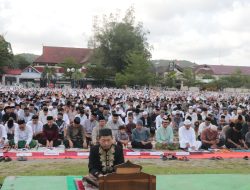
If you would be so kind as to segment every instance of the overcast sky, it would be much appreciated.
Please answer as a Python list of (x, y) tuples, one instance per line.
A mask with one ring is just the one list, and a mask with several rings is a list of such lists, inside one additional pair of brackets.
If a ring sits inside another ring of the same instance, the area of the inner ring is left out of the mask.
[(136, 13), (136, 20), (143, 22), (144, 28), (150, 31), (148, 38), (149, 43), (153, 46), (152, 55), (152, 59), (170, 59), (187, 60), (201, 64), (245, 65), (250, 67), (250, 0), (122, 0), (93, 0), (89, 1), (79, 0), (0, 0), (0, 33), (5, 35), (6, 40), (11, 43), (14, 53), (29, 53), (42, 54), (42, 45), (53, 46), (78, 47), (87, 47), (87, 42), (92, 33), (92, 22), (95, 15), (100, 16), (120, 10), (123, 16), (126, 9), (133, 5)]

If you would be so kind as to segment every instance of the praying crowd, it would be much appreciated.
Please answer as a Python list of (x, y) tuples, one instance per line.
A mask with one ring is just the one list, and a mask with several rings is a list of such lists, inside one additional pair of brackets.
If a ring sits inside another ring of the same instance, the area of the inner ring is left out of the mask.
[(140, 90), (132, 89), (97, 88), (91, 89), (45, 89), (10, 87), (0, 87), (0, 148), (10, 147), (18, 149), (27, 148), (33, 148), (39, 146), (44, 146), (50, 148), (63, 145), (67, 148), (88, 148), (99, 143), (99, 133), (100, 129), (107, 128), (112, 129), (113, 143), (123, 148), (169, 150), (174, 150), (181, 149), (190, 151), (225, 148), (236, 149), (250, 149), (250, 95), (241, 93), (205, 92), (175, 91), (168, 91), (152, 89), (144, 89)]

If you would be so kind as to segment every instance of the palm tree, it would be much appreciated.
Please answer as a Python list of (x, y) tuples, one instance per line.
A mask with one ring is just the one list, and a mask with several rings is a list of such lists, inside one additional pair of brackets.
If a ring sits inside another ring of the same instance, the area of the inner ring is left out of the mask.
[(46, 66), (45, 66), (43, 71), (41, 75), (41, 78), (44, 80), (46, 80), (46, 87), (48, 83), (49, 85), (50, 83), (50, 82), (55, 80), (57, 78), (57, 74), (56, 73), (55, 68), (50, 67)]

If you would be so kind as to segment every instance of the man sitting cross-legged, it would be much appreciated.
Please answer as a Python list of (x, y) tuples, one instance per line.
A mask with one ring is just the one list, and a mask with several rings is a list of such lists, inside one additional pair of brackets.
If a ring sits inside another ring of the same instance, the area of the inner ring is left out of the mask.
[(9, 145), (17, 149), (18, 148), (34, 148), (36, 145), (36, 141), (34, 140), (32, 140), (33, 135), (32, 128), (30, 126), (26, 126), (25, 122), (22, 118), (22, 120), (18, 120), (18, 127), (15, 128), (14, 136), (14, 140), (11, 140), (9, 143)]
[(143, 122), (140, 120), (138, 120), (136, 124), (136, 128), (132, 130), (132, 144), (131, 142), (132, 148), (141, 149), (152, 149), (152, 146), (150, 138), (150, 130), (145, 127), (143, 127)]
[(156, 143), (155, 148), (158, 149), (164, 149), (175, 150), (179, 148), (179, 144), (173, 142), (174, 138), (173, 129), (171, 125), (171, 119), (166, 116), (164, 116), (162, 120), (162, 126), (157, 129), (156, 134)]
[(76, 117), (74, 120), (73, 124), (68, 127), (67, 130), (67, 135), (65, 141), (64, 139), (64, 144), (66, 148), (83, 148), (87, 147), (85, 137), (83, 128), (80, 124), (81, 121), (79, 117)]
[(125, 148), (128, 146), (129, 138), (128, 134), (126, 133), (126, 129), (125, 125), (121, 125), (120, 127), (119, 125), (119, 130), (117, 134), (116, 135), (116, 139), (117, 145)]

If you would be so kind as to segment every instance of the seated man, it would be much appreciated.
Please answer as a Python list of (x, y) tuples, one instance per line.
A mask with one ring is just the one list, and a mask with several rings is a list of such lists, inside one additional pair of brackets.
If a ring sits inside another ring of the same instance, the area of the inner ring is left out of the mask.
[(248, 131), (245, 136), (245, 141), (248, 147), (250, 147), (250, 128), (249, 126)]
[(79, 117), (76, 117), (74, 120), (73, 124), (68, 127), (67, 130), (67, 135), (65, 141), (64, 139), (64, 144), (66, 148), (81, 148), (86, 147), (86, 142), (83, 128), (80, 124), (81, 121)]
[(173, 129), (171, 125), (170, 126), (171, 120), (171, 119), (166, 116), (164, 116), (162, 120), (162, 126), (157, 129), (156, 134), (156, 143), (155, 148), (158, 149), (164, 149), (175, 150), (179, 148), (178, 142), (177, 144), (173, 142), (174, 138)]
[(132, 130), (132, 144), (131, 142), (132, 148), (145, 149), (152, 149), (152, 146), (150, 138), (150, 133), (148, 128), (143, 127), (143, 122), (140, 120), (138, 120), (136, 124), (136, 128)]
[(229, 128), (226, 134), (226, 144), (225, 144), (227, 148), (231, 148), (244, 149), (248, 149), (248, 147), (242, 137), (241, 131), (242, 127), (242, 124), (240, 123), (231, 123)]
[(32, 117), (32, 121), (29, 121), (27, 124), (27, 126), (30, 126), (32, 128), (33, 132), (33, 139), (38, 141), (40, 144), (43, 138), (43, 126), (42, 122), (37, 119), (39, 119), (38, 115), (33, 115)]
[(117, 145), (123, 147), (121, 148), (126, 147), (127, 147), (129, 141), (129, 137), (127, 133), (126, 132), (126, 127), (124, 125), (120, 125), (122, 126), (119, 126), (119, 130), (117, 134), (116, 135), (116, 139)]
[(41, 143), (42, 144), (47, 147), (50, 148), (59, 146), (61, 143), (61, 141), (59, 141), (59, 131), (58, 126), (54, 123), (53, 118), (52, 116), (47, 116), (47, 125), (46, 123), (43, 127), (43, 139)]
[(97, 184), (98, 177), (114, 172), (114, 166), (124, 163), (124, 158), (123, 151), (120, 146), (113, 144), (114, 140), (113, 142), (112, 130), (108, 128), (104, 128), (100, 130), (99, 135), (99, 144), (91, 147), (90, 151), (88, 169), (89, 167), (89, 176), (84, 177), (83, 180), (88, 182), (97, 187), (98, 187), (98, 182)]
[(30, 126), (26, 126), (25, 122), (22, 118), (22, 120), (18, 120), (18, 127), (15, 128), (14, 136), (14, 140), (11, 140), (9, 143), (9, 145), (17, 149), (18, 148), (34, 148), (36, 145), (36, 141), (34, 140), (32, 140), (33, 135), (32, 128)]
[[(99, 124), (93, 128), (92, 135), (92, 144), (95, 145), (99, 144), (99, 131), (104, 128), (110, 128), (106, 126), (106, 121), (104, 117), (103, 116), (99, 116)], [(86, 131), (85, 132), (86, 134)]]
[(5, 126), (4, 127), (1, 123), (0, 125), (0, 148), (6, 147), (8, 142), (6, 129)]
[[(97, 115), (96, 113), (92, 113), (90, 117), (90, 119), (86, 119), (83, 124), (83, 127), (86, 140), (87, 146), (90, 146), (92, 141), (92, 132), (94, 128), (98, 126)], [(100, 117), (99, 120), (100, 122)], [(105, 123), (106, 125), (106, 122)]]
[(195, 132), (193, 128), (191, 128), (192, 122), (189, 120), (185, 120), (184, 122), (184, 126), (180, 127), (178, 133), (179, 134), (179, 138), (180, 148), (190, 150), (197, 150), (201, 147), (201, 143), (200, 141), (196, 141), (196, 137)]
[(217, 126), (213, 125), (210, 125), (210, 127), (203, 130), (201, 134), (202, 147), (200, 148), (205, 149), (211, 148), (215, 149), (219, 148), (224, 145), (222, 141), (220, 141)]
[(59, 129), (59, 138), (60, 140), (64, 140), (64, 139), (66, 135), (67, 125), (65, 121), (63, 119), (63, 113), (59, 112), (57, 115), (57, 118), (55, 122), (57, 125)]

